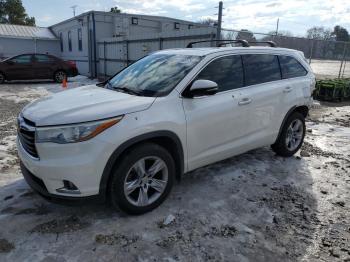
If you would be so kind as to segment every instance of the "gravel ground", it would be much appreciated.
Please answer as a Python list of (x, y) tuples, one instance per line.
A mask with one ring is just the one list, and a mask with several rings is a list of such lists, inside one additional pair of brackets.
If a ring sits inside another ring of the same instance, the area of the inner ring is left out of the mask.
[[(127, 216), (101, 204), (86, 204), (79, 206), (62, 206), (47, 202), (31, 191), (21, 177), (14, 141), (15, 137), (15, 119), (21, 108), (30, 101), (46, 94), (60, 90), (59, 85), (48, 82), (33, 83), (13, 83), (0, 86), (0, 261), (159, 261), (350, 261), (350, 107), (348, 103), (315, 105), (307, 122), (307, 134), (304, 146), (296, 156), (291, 158), (279, 158), (268, 148), (263, 148), (199, 169), (184, 176), (182, 181), (175, 186), (167, 201), (156, 210), (141, 216)], [(77, 77), (68, 84), (72, 87), (90, 83), (88, 79)]]

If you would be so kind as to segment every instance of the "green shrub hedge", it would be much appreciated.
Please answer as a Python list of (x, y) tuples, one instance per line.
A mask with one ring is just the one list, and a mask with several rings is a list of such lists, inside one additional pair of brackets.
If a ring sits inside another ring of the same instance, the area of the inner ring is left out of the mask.
[(346, 99), (350, 99), (350, 79), (329, 79), (327, 80), (318, 80), (316, 84), (316, 88), (314, 94), (314, 98), (325, 101), (342, 101)]

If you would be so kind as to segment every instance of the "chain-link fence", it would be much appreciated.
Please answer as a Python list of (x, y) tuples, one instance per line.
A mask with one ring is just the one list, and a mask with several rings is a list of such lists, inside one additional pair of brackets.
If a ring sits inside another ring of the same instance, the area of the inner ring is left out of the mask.
[(222, 39), (234, 40), (239, 39), (243, 39), (249, 41), (273, 41), (280, 47), (294, 49), (302, 51), (309, 62), (314, 72), (319, 79), (340, 77), (338, 78), (350, 78), (350, 42), (346, 42), (327, 40), (319, 40), (297, 37), (293, 37), (277, 35), (272, 35), (252, 32), (243, 30), (239, 31), (226, 29), (222, 29)]

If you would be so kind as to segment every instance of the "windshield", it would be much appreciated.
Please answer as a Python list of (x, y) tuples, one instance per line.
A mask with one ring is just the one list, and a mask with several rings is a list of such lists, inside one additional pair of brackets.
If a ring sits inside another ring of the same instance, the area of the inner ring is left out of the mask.
[(177, 55), (171, 54), (154, 54), (145, 57), (126, 68), (108, 81), (106, 88), (119, 90), (143, 96), (162, 96), (168, 94), (190, 71), (202, 58), (199, 56)]

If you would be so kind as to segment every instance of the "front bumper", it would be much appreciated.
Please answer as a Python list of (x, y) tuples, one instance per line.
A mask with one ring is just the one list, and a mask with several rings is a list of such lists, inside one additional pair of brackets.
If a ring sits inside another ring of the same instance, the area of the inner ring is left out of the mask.
[(75, 202), (76, 203), (83, 201), (105, 202), (105, 194), (101, 193), (97, 195), (82, 197), (76, 198), (78, 197), (72, 197), (60, 195), (52, 194), (49, 193), (44, 183), (41, 179), (37, 177), (33, 174), (26, 168), (22, 162), (20, 162), (20, 167), (24, 178), (28, 185), (37, 193), (41, 196), (50, 201), (58, 203), (68, 203), (70, 204)]
[[(89, 197), (101, 197), (106, 194), (100, 187), (100, 183), (103, 171), (113, 148), (112, 146), (95, 138), (89, 141), (73, 144), (67, 144), (63, 145), (48, 143), (36, 144), (40, 159), (33, 158), (25, 150), (17, 138), (17, 145), (19, 157), (21, 161), (21, 167), (24, 177), (30, 186), (41, 195), (52, 198), (73, 199), (79, 199)], [(78, 193), (75, 191), (65, 191), (59, 190), (65, 187), (64, 181), (68, 181), (74, 184), (77, 188)]]

